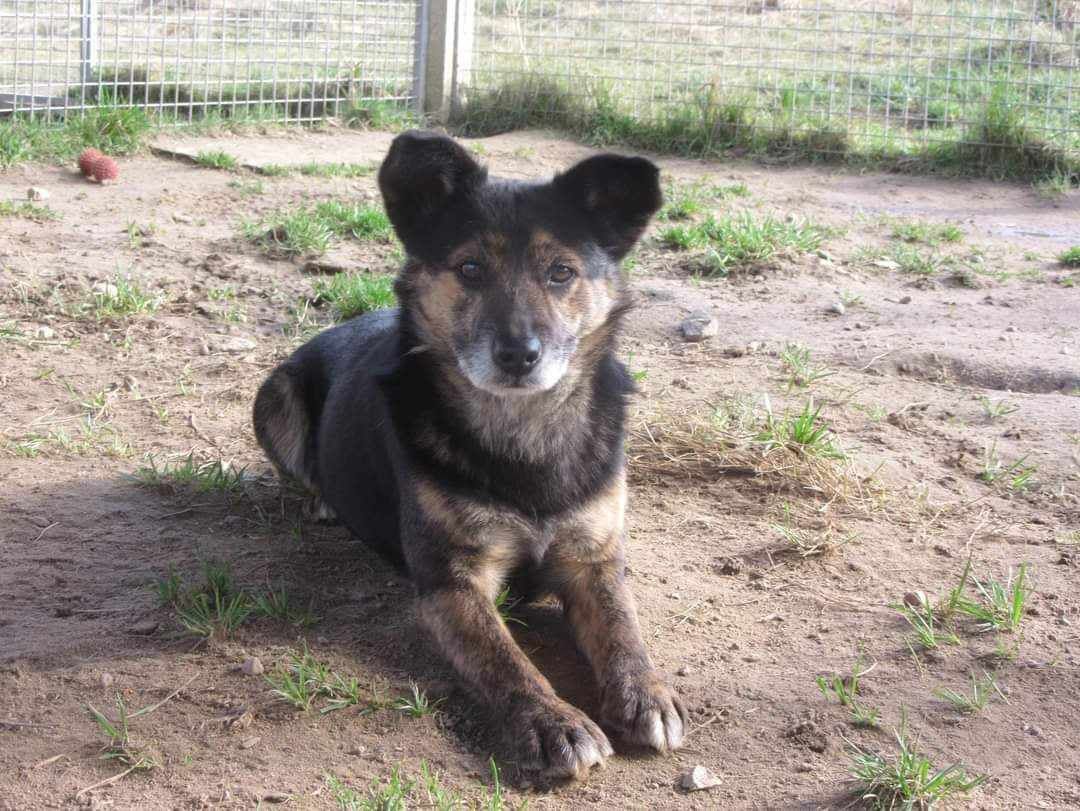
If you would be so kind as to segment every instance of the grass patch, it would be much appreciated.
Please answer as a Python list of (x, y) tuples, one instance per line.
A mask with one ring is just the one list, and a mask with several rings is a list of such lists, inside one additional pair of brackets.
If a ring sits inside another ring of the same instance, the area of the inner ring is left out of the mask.
[[(948, 616), (958, 613), (976, 621), (978, 630), (982, 632), (993, 631), (1019, 632), (1033, 588), (1030, 583), (1029, 568), (1026, 563), (1020, 565), (1015, 574), (1011, 569), (1004, 582), (993, 579), (979, 580), (972, 572), (972, 562), (969, 557), (959, 584), (950, 592), (945, 611)], [(969, 583), (974, 593), (974, 598), (968, 596), (966, 590)]]
[(895, 731), (897, 753), (891, 758), (848, 742), (852, 755), (851, 773), (858, 786), (859, 798), (875, 811), (929, 809), (955, 796), (966, 794), (986, 782), (986, 776), (969, 776), (962, 765), (955, 764), (940, 769), (936, 768), (927, 756), (918, 751), (917, 743), (907, 736), (906, 723), (902, 722), (900, 729)]
[(315, 293), (314, 303), (330, 303), (335, 310), (339, 320), (346, 320), (370, 311), (394, 306), (396, 302), (393, 286), (393, 276), (368, 274), (338, 273), (327, 279), (317, 279), (314, 289)]
[(891, 236), (895, 239), (910, 243), (919, 243), (932, 246), (936, 246), (942, 243), (954, 243), (962, 241), (964, 237), (964, 232), (959, 226), (950, 223), (944, 224), (931, 223), (920, 221), (901, 221), (894, 225)]
[(411, 693), (398, 698), (393, 705), (394, 709), (413, 718), (422, 718), (436, 713), (438, 707), (444, 699), (431, 700), (414, 681), (410, 687)]
[(920, 599), (917, 604), (913, 605), (906, 602), (894, 606), (908, 624), (914, 633), (913, 638), (924, 650), (936, 650), (944, 644), (957, 645), (961, 642), (956, 634), (940, 623), (936, 617), (934, 609), (923, 596), (919, 595)]
[(420, 761), (418, 777), (408, 777), (400, 767), (393, 767), (388, 778), (384, 780), (373, 780), (366, 789), (355, 789), (333, 775), (326, 775), (325, 783), (333, 800), (342, 811), (404, 811), (408, 808), (429, 808), (438, 811), (455, 811), (466, 808), (482, 811), (524, 811), (528, 803), (513, 804), (505, 794), (499, 770), (494, 759), (490, 759), (491, 788), (482, 787), (474, 798), (465, 798), (443, 785), (439, 774), (431, 769), (426, 761)]
[(819, 676), (814, 680), (825, 699), (835, 698), (842, 707), (848, 708), (851, 714), (851, 721), (856, 727), (877, 728), (880, 718), (879, 711), (862, 705), (857, 699), (860, 680), (874, 669), (876, 664), (865, 667), (860, 656), (853, 667), (850, 675), (846, 677), (836, 674), (830, 677)]
[(985, 446), (981, 467), (976, 477), (988, 484), (1003, 484), (1009, 490), (1022, 492), (1028, 490), (1033, 483), (1033, 478), (1037, 470), (1036, 466), (1025, 464), (1028, 457), (1024, 456), (1009, 463), (1005, 463), (1001, 458), (996, 449), (996, 441)]
[(116, 762), (125, 769), (123, 775), (136, 771), (149, 771), (160, 765), (155, 755), (134, 743), (131, 736), (130, 719), (136, 715), (146, 712), (148, 708), (135, 714), (129, 712), (120, 692), (115, 695), (115, 717), (111, 718), (88, 702), (86, 708), (101, 734), (107, 739), (102, 749), (102, 759)]
[(90, 108), (80, 115), (72, 115), (59, 122), (37, 117), (14, 116), (0, 120), (0, 168), (6, 168), (24, 162), (71, 162), (85, 148), (94, 147), (111, 156), (127, 156), (139, 150), (151, 128), (151, 121), (142, 109), (115, 106), (105, 97), (99, 106)]
[(29, 201), (14, 202), (10, 201), (0, 201), (0, 218), (16, 217), (37, 222), (43, 222), (60, 219), (60, 215), (48, 206), (41, 206)]
[(1008, 703), (1006, 698), (998, 686), (993, 676), (984, 672), (982, 679), (977, 679), (975, 675), (971, 673), (972, 692), (969, 694), (953, 690), (949, 688), (938, 688), (933, 694), (946, 701), (962, 714), (973, 715), (983, 710), (994, 694), (998, 695), (1002, 700)]
[(931, 276), (937, 273), (941, 267), (941, 259), (934, 251), (924, 252), (916, 248), (905, 245), (896, 245), (891, 253), (891, 257), (901, 272), (921, 276)]
[(393, 235), (392, 227), (384, 211), (379, 207), (353, 204), (330, 200), (318, 203), (313, 207), (304, 206), (276, 212), (267, 219), (255, 222), (249, 221), (242, 223), (241, 229), (245, 237), (272, 252), (297, 255), (319, 255), (326, 252), (334, 238), (352, 238), (357, 240), (390, 243)]
[(810, 350), (806, 347), (799, 344), (787, 344), (780, 352), (780, 359), (788, 378), (788, 389), (805, 388), (834, 374), (834, 372), (824, 367), (817, 366), (812, 362)]
[(697, 271), (708, 277), (725, 276), (735, 271), (760, 266), (780, 255), (796, 255), (817, 249), (824, 241), (825, 231), (808, 223), (785, 222), (768, 215), (758, 220), (749, 211), (716, 219), (711, 216), (698, 223), (670, 226), (661, 230), (658, 237), (661, 244), (674, 251), (698, 251), (692, 264)]
[(89, 313), (99, 321), (118, 321), (137, 316), (154, 314), (165, 299), (162, 293), (152, 294), (147, 292), (137, 283), (129, 278), (118, 274), (109, 282), (99, 282), (92, 287), (86, 300), (78, 307), (79, 313)]
[(1072, 246), (1058, 256), (1059, 263), (1067, 267), (1076, 268), (1080, 268), (1080, 246)]
[(283, 585), (277, 590), (270, 588), (264, 593), (255, 595), (252, 600), (251, 608), (254, 615), (276, 620), (286, 624), (302, 627), (308, 627), (317, 623), (319, 618), (314, 615), (310, 606), (301, 606), (296, 603)]
[(321, 163), (313, 162), (300, 165), (297, 169), (300, 175), (312, 177), (337, 177), (354, 178), (371, 176), (378, 165), (369, 163), (364, 164), (354, 163)]
[(246, 484), (254, 479), (244, 467), (236, 467), (224, 460), (197, 461), (192, 453), (175, 462), (160, 462), (152, 456), (147, 457), (146, 464), (137, 469), (132, 475), (139, 484), (168, 491), (187, 490), (202, 494), (232, 495), (241, 492)]
[(783, 506), (784, 522), (771, 524), (772, 529), (785, 541), (786, 550), (794, 552), (802, 558), (831, 554), (853, 540), (854, 534), (838, 535), (833, 527), (829, 525), (823, 532), (814, 532), (796, 527), (792, 519), (790, 507), (786, 502)]
[(194, 157), (194, 162), (201, 167), (219, 170), (232, 171), (236, 171), (239, 167), (239, 162), (233, 155), (220, 150), (215, 151), (201, 151)]

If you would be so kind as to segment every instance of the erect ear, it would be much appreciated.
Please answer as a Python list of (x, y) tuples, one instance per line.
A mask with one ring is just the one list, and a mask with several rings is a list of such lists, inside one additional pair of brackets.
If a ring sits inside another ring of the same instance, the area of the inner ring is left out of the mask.
[(378, 182), (388, 216), (396, 232), (408, 251), (413, 252), (418, 241), (430, 231), (436, 217), (453, 198), (484, 180), (486, 173), (459, 144), (444, 135), (412, 129), (395, 137), (379, 171)]
[(613, 259), (619, 260), (631, 249), (643, 232), (652, 216), (662, 205), (662, 195), (659, 182), (659, 170), (651, 161), (638, 157), (626, 157), (613, 154), (602, 154), (584, 160), (553, 180), (556, 189), (569, 203), (585, 213), (600, 245)]

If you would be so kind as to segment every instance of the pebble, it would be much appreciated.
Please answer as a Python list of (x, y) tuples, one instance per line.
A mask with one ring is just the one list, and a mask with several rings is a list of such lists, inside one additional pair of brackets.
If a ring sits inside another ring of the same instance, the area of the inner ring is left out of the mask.
[(689, 676), (692, 672), (691, 668), (684, 665), (676, 671), (677, 675), (682, 677)]
[(694, 791), (707, 790), (721, 785), (721, 780), (710, 773), (704, 766), (698, 765), (683, 774), (680, 779), (680, 787), (684, 790), (689, 792)]
[(845, 314), (846, 308), (842, 302), (836, 301), (829, 305), (827, 312), (841, 316)]
[(925, 596), (919, 592), (906, 592), (903, 598), (904, 605), (914, 608), (920, 608), (926, 601)]
[(55, 338), (55, 330), (48, 326), (42, 325), (35, 330), (35, 337), (39, 339), (48, 340)]
[(910, 304), (912, 301), (912, 297), (908, 295), (904, 295), (899, 301), (900, 304)]
[(261, 739), (257, 736), (254, 736), (243, 739), (239, 745), (241, 749), (249, 749), (257, 745)]
[(681, 323), (679, 329), (684, 340), (688, 342), (700, 342), (718, 334), (718, 322), (709, 310), (699, 310), (691, 313)]
[(210, 351), (216, 352), (239, 353), (250, 351), (257, 347), (257, 343), (254, 339), (246, 337), (233, 335), (207, 335), (205, 341), (206, 345)]
[(92, 292), (95, 294), (111, 298), (118, 296), (118, 289), (116, 285), (106, 282), (97, 282), (92, 287)]
[(248, 657), (241, 665), (241, 671), (244, 675), (253, 676), (261, 675), (264, 671), (264, 667), (259, 658), (255, 657)]
[(27, 189), (27, 198), (31, 201), (44, 201), (49, 199), (50, 195), (49, 191), (40, 187), (33, 187), (33, 186)]
[(100, 685), (104, 688), (108, 688), (114, 683), (114, 679), (113, 675), (107, 672), (102, 672), (99, 678)]
[(129, 627), (129, 633), (136, 635), (149, 635), (154, 633), (159, 627), (159, 621), (151, 619), (136, 623)]
[(814, 771), (814, 765), (810, 762), (804, 762), (797, 765), (796, 771), (803, 773), (808, 773)]

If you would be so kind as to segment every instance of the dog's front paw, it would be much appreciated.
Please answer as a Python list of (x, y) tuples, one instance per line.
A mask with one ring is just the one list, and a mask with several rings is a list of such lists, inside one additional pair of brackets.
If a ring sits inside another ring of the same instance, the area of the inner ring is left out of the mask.
[(650, 670), (613, 680), (606, 686), (603, 693), (602, 716), (604, 722), (614, 728), (628, 741), (650, 747), (660, 752), (677, 749), (681, 745), (688, 722), (686, 710), (680, 698), (657, 671)]
[(509, 731), (520, 759), (518, 764), (526, 771), (539, 773), (546, 779), (582, 778), (594, 765), (603, 765), (607, 757), (614, 753), (607, 738), (596, 723), (578, 709), (559, 699), (551, 697), (532, 702), (512, 714)]

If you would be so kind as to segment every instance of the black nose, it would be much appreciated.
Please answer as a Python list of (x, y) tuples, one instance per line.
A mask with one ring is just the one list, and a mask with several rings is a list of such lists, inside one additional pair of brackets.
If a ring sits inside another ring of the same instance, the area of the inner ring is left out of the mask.
[(513, 376), (522, 376), (530, 372), (536, 365), (541, 357), (542, 345), (539, 339), (534, 336), (528, 336), (517, 339), (507, 339), (497, 340), (493, 348), (494, 359), (499, 368), (506, 373)]

